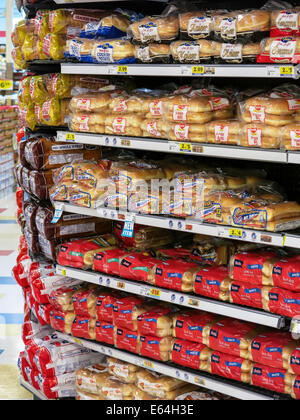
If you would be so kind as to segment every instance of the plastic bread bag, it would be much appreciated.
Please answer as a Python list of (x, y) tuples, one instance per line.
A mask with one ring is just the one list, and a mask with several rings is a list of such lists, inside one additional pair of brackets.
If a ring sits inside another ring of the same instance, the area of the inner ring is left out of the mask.
[(257, 58), (257, 63), (276, 63), (285, 64), (283, 63), (292, 64), (296, 64), (300, 62), (300, 37), (274, 37), (272, 38), (267, 38), (261, 41), (261, 50), (260, 54)]
[(79, 36), (81, 29), (85, 25), (89, 23), (93, 24), (98, 22), (104, 16), (108, 14), (108, 12), (102, 10), (74, 9), (58, 9), (49, 12), (49, 28), (51, 33), (68, 35), (69, 36)]
[(210, 350), (204, 344), (191, 342), (189, 341), (176, 338), (173, 342), (170, 355), (170, 360), (176, 364), (198, 370), (203, 370), (205, 369)]
[(104, 378), (108, 378), (109, 376), (107, 369), (100, 365), (95, 364), (95, 365), (88, 366), (76, 371), (76, 387), (77, 391), (88, 393), (95, 395), (99, 395), (100, 391), (97, 385), (97, 380), (98, 376)]
[(144, 119), (141, 125), (142, 132), (142, 136), (144, 137), (157, 138), (163, 138), (167, 139), (168, 138), (168, 134), (167, 130), (169, 126), (165, 122), (160, 119)]
[(250, 384), (259, 387), (284, 394), (291, 394), (292, 390), (293, 380), (294, 377), (284, 369), (274, 368), (257, 363), (255, 363), (250, 373), (251, 379)]
[(64, 57), (68, 59), (70, 58), (73, 59), (77, 59), (78, 61), (88, 63), (92, 63), (93, 61), (92, 54), (91, 56), (92, 49), (94, 45), (95, 40), (76, 38), (72, 38), (74, 39), (68, 39), (66, 42), (64, 52)]
[(212, 13), (208, 11), (194, 10), (196, 11), (189, 11), (179, 14), (180, 36), (181, 39), (195, 40), (200, 39), (212, 39), (213, 35), (214, 26)]
[(99, 39), (111, 39), (118, 38), (126, 36), (128, 28), (131, 22), (129, 17), (124, 14), (118, 13), (116, 12), (104, 17), (98, 22), (90, 22), (83, 26), (80, 34), (80, 38)]
[(26, 68), (27, 63), (25, 59), (22, 51), (22, 47), (16, 47), (12, 49), (12, 58), (14, 62), (16, 68), (20, 70), (25, 70)]
[(32, 102), (36, 104), (42, 104), (48, 99), (50, 99), (49, 95), (42, 76), (34, 76), (30, 78), (29, 87), (30, 97)]
[(178, 141), (188, 141), (200, 143), (206, 143), (207, 141), (206, 128), (205, 124), (197, 124), (175, 123), (167, 124), (167, 138), (171, 140)]
[(259, 42), (265, 37), (269, 35), (270, 27), (270, 17), (271, 13), (267, 10), (257, 9), (258, 10), (236, 11), (221, 14), (218, 16), (214, 16), (214, 36), (217, 41), (230, 42), (241, 42), (245, 44), (252, 42)]
[(137, 370), (138, 372), (140, 368), (138, 366), (110, 357), (107, 360), (107, 366), (110, 374), (112, 375), (123, 382), (128, 383), (132, 383), (133, 385), (136, 381), (136, 376)]
[(180, 260), (169, 260), (158, 264), (155, 269), (155, 284), (156, 286), (184, 292), (191, 292), (193, 289), (193, 277), (194, 273), (198, 270), (199, 266), (195, 263), (191, 262), (187, 262)]
[(137, 319), (143, 313), (148, 311), (150, 307), (144, 299), (139, 297), (133, 296), (129, 296), (127, 297), (121, 298), (114, 303), (113, 320), (113, 324), (118, 327), (122, 328), (126, 328), (132, 331), (137, 331), (138, 322)]
[(227, 267), (223, 266), (219, 266), (217, 267), (208, 267), (200, 268), (194, 275), (194, 280), (193, 289), (194, 293), (204, 296), (212, 298), (223, 301), (229, 301), (229, 292), (231, 284)]
[(89, 93), (94, 92), (100, 92), (111, 91), (115, 90), (118, 86), (118, 84), (112, 85), (110, 80), (102, 77), (94, 76), (82, 75), (78, 75), (80, 76), (71, 77), (71, 80), (74, 85), (71, 92), (72, 97)]
[[(116, 247), (116, 241), (114, 237), (110, 234), (105, 234), (103, 235), (85, 239), (76, 240), (62, 244), (59, 251), (58, 255), (57, 260), (60, 265), (65, 265), (70, 266), (76, 268), (87, 269), (92, 267), (95, 254), (99, 252), (111, 249)], [(112, 226), (109, 225), (108, 224), (108, 232)]]
[(232, 303), (244, 306), (250, 306), (248, 307), (263, 309), (268, 312), (269, 311), (268, 306), (263, 298), (263, 292), (264, 286), (254, 285), (251, 283), (247, 283), (243, 281), (233, 280), (230, 287), (230, 297), (229, 301)]
[(240, 145), (247, 147), (252, 147), (268, 149), (278, 149), (280, 146), (280, 129), (281, 128), (257, 123), (243, 125), (240, 134)]
[(205, 370), (210, 373), (230, 379), (245, 383), (250, 383), (250, 375), (253, 365), (251, 361), (243, 359), (243, 358), (223, 353), (217, 351), (211, 350), (207, 363), (206, 369)]
[(142, 369), (137, 372), (137, 380), (136, 384), (139, 389), (153, 396), (163, 399), (173, 399), (173, 393), (185, 387), (187, 383), (178, 379), (172, 378), (146, 369)]
[[(118, 96), (113, 92), (111, 96), (111, 100), (109, 104), (109, 112), (116, 115), (129, 114), (133, 113), (138, 114), (142, 114), (146, 115), (151, 111), (155, 112), (155, 107), (158, 106), (159, 98), (153, 95), (143, 93), (142, 92), (137, 91), (130, 95), (123, 93), (125, 94), (120, 93)], [(159, 110), (157, 108), (157, 114)]]
[(203, 63), (201, 62), (209, 63), (215, 55), (215, 42), (211, 41), (203, 40), (198, 40), (196, 41), (176, 41), (171, 43), (171, 52), (173, 60), (177, 63)]
[(114, 135), (121, 135), (138, 137), (142, 136), (141, 124), (143, 120), (142, 116), (132, 113), (134, 114), (125, 114), (121, 116), (111, 115), (107, 115), (105, 122), (105, 134)]
[(158, 16), (149, 16), (131, 24), (128, 30), (128, 34), (133, 37), (133, 42), (140, 43), (145, 44), (143, 43), (160, 42), (171, 41), (177, 38), (179, 33), (179, 21), (177, 13), (177, 8), (171, 5), (164, 11), (162, 15)]
[(58, 34), (52, 33), (46, 35), (43, 40), (43, 46), (44, 44), (43, 52), (48, 58), (56, 61), (64, 59), (64, 54), (66, 46), (66, 38), (63, 36)]
[(92, 49), (91, 52), (92, 62), (96, 64), (129, 64), (135, 62), (134, 47), (128, 39), (124, 38), (120, 38), (118, 39), (107, 40), (101, 41), (93, 41)]
[(70, 107), (71, 111), (76, 112), (83, 112), (87, 113), (91, 112), (96, 113), (101, 113), (108, 112), (110, 103), (113, 98), (122, 93), (123, 92), (113, 90), (111, 91), (104, 91), (88, 93), (80, 94), (73, 96), (70, 103)]
[(24, 20), (20, 20), (16, 25), (13, 30), (11, 35), (11, 39), (14, 47), (22, 47), (25, 40), (25, 37), (28, 29)]
[(300, 7), (296, 7), (291, 9), (277, 10), (273, 10), (271, 14), (271, 30), (270, 37), (287, 36), (300, 36), (300, 30), (299, 32), (300, 24)]
[(167, 64), (171, 63), (172, 59), (170, 45), (161, 43), (151, 43), (148, 45), (134, 45), (134, 54), (135, 58), (138, 63), (160, 63)]
[(95, 340), (96, 336), (95, 328), (96, 326), (96, 320), (93, 318), (83, 317), (79, 316), (75, 316), (74, 320), (71, 326), (71, 333), (74, 337), (78, 337), (90, 340)]
[(103, 384), (101, 388), (101, 393), (107, 401), (108, 400), (133, 400), (137, 388), (134, 384), (130, 384), (124, 383), (118, 379), (113, 377), (108, 379), (103, 383)]
[(44, 84), (46, 87), (48, 94), (52, 97), (56, 97), (60, 99), (69, 98), (72, 96), (71, 91), (74, 86), (76, 82), (71, 75), (62, 74), (58, 73), (51, 73), (42, 76)]
[(214, 45), (215, 49), (214, 60), (215, 63), (219, 63), (221, 64), (225, 62), (230, 64), (249, 63), (257, 63), (257, 57), (260, 53), (261, 49), (260, 43), (249, 43), (244, 45), (240, 43), (236, 44), (226, 43), (219, 43), (215, 42)]
[(114, 330), (114, 346), (119, 349), (122, 349), (128, 351), (132, 353), (138, 354), (139, 348), (138, 332), (130, 330), (126, 328), (116, 327), (115, 325)]
[(280, 287), (264, 287), (262, 293), (265, 307), (269, 309), (267, 310), (272, 313), (277, 314), (291, 318), (298, 317), (300, 313), (300, 308), (299, 301), (300, 293), (291, 291), (283, 289)]
[(36, 46), (37, 44), (38, 38), (32, 33), (26, 33), (24, 42), (22, 48), (22, 53), (26, 62), (29, 61), (33, 61), (39, 59)]
[(173, 336), (179, 339), (186, 340), (189, 342), (204, 344), (204, 334), (203, 332), (205, 328), (209, 328), (209, 326), (216, 322), (218, 316), (214, 314), (207, 313), (202, 311), (194, 311), (191, 310), (187, 311), (181, 311), (177, 314), (173, 314)]
[(165, 337), (160, 337), (146, 336), (140, 335), (139, 338), (140, 341), (139, 346), (139, 355), (152, 358), (153, 359), (166, 362), (170, 360), (170, 351), (172, 346), (173, 340), (171, 336)]
[(19, 115), (20, 121), (23, 125), (24, 126), (29, 128), (33, 131), (35, 128), (36, 124), (36, 120), (34, 106), (31, 102), (26, 105), (24, 105), (24, 106), (20, 104), (19, 109)]
[(48, 18), (49, 20), (49, 10), (38, 10), (36, 13), (34, 20), (34, 32), (36, 36), (40, 39), (43, 39), (46, 34), (50, 32), (49, 29), (48, 22), (49, 24)]
[(275, 368), (279, 368), (287, 370), (289, 369), (290, 360), (299, 345), (299, 340), (294, 340), (291, 334), (286, 332), (264, 332), (253, 339), (249, 348), (250, 359), (254, 362), (263, 364)]
[(53, 329), (63, 333), (70, 334), (71, 334), (71, 327), (75, 316), (74, 312), (64, 312), (54, 309), (50, 311), (50, 324)]
[(217, 120), (206, 124), (207, 138), (207, 142), (210, 143), (222, 144), (239, 145), (242, 125), (239, 121), (235, 120)]
[(293, 150), (298, 151), (300, 147), (300, 120), (299, 123), (289, 124), (281, 128), (280, 133), (281, 142), (281, 146), (286, 150)]

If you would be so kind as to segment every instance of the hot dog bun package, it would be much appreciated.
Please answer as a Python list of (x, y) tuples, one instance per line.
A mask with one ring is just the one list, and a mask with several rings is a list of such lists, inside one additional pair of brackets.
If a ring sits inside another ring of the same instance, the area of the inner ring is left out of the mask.
[(63, 333), (70, 334), (71, 334), (71, 330), (72, 324), (75, 318), (75, 313), (73, 312), (64, 312), (54, 309), (50, 311), (50, 324), (52, 328)]
[(115, 242), (115, 238), (110, 234), (104, 235), (88, 239), (84, 239), (76, 240), (61, 245), (57, 258), (57, 262), (61, 265), (66, 265), (71, 266), (75, 268), (91, 268), (93, 264), (94, 257), (97, 252), (114, 247)]
[(170, 360), (177, 364), (198, 370), (205, 370), (206, 362), (208, 358), (210, 349), (206, 345), (176, 338), (173, 342), (170, 355)]
[(194, 293), (216, 299), (224, 301), (229, 301), (229, 293), (231, 282), (229, 276), (229, 272), (226, 266), (219, 266), (217, 267), (210, 267), (200, 268), (194, 275)]
[(180, 37), (182, 39), (194, 40), (201, 39), (213, 39), (213, 33), (214, 25), (212, 13), (198, 10), (194, 10), (192, 11), (188, 11), (179, 15)]
[(99, 395), (100, 391), (97, 385), (97, 380), (104, 379), (109, 377), (109, 372), (108, 374), (107, 368), (99, 364), (99, 365), (95, 364), (76, 371), (76, 387), (77, 391), (83, 392), (95, 395)]
[(294, 7), (296, 8), (277, 10), (273, 10), (271, 14), (271, 30), (270, 37), (289, 36), (300, 36), (300, 7)]
[(167, 337), (158, 337), (139, 335), (139, 355), (147, 357), (157, 360), (166, 362), (170, 360), (170, 352), (173, 344), (173, 340), (171, 336)]
[(173, 378), (154, 372), (143, 369), (137, 372), (137, 380), (136, 384), (139, 389), (155, 397), (167, 400), (172, 400), (177, 391), (187, 385), (186, 383), (180, 380)]
[(76, 337), (79, 337), (91, 340), (95, 340), (96, 338), (96, 333), (95, 329), (96, 325), (96, 319), (94, 318), (79, 316), (75, 316), (75, 317), (71, 326), (71, 334)]
[(211, 350), (207, 363), (206, 370), (210, 373), (241, 382), (250, 383), (250, 377), (251, 371), (253, 364), (248, 360), (235, 356), (216, 351)]
[(128, 351), (132, 353), (138, 354), (140, 346), (138, 333), (135, 331), (130, 330), (126, 328), (116, 327), (115, 326), (114, 337), (114, 345), (116, 348), (121, 349)]
[(173, 336), (181, 339), (202, 344), (204, 343), (204, 337), (205, 339), (204, 330), (205, 328), (209, 328), (210, 325), (214, 324), (218, 317), (214, 314), (208, 313), (201, 311), (193, 311), (180, 311), (177, 315), (176, 312), (173, 316)]
[(252, 385), (268, 389), (277, 392), (287, 394), (291, 394), (292, 390), (294, 376), (289, 373), (283, 369), (270, 367), (257, 363), (255, 363), (250, 373), (251, 377), (251, 385)]
[(107, 364), (108, 370), (111, 374), (120, 380), (126, 383), (130, 383), (134, 384), (136, 381), (136, 376), (137, 372), (141, 369), (138, 366), (110, 357), (107, 360)]
[(249, 345), (251, 341), (257, 334), (257, 327), (256, 325), (229, 318), (225, 318), (218, 321), (205, 330), (205, 342), (211, 349), (220, 351), (229, 354), (247, 359), (249, 358)]
[(295, 36), (289, 36), (283, 37), (279, 36), (275, 37), (267, 38), (261, 42), (261, 51), (257, 59), (257, 63), (269, 63), (296, 64), (300, 62), (300, 38)]
[(114, 325), (121, 328), (125, 328), (129, 329), (133, 331), (137, 331), (138, 322), (137, 319), (140, 315), (147, 311), (149, 307), (146, 303), (145, 299), (135, 296), (128, 296), (118, 300), (114, 303), (113, 320)]
[(172, 320), (173, 309), (170, 307), (156, 307), (146, 312), (143, 313), (137, 317), (137, 327), (139, 334), (144, 335), (149, 335), (153, 337), (166, 337), (172, 335), (173, 319)]

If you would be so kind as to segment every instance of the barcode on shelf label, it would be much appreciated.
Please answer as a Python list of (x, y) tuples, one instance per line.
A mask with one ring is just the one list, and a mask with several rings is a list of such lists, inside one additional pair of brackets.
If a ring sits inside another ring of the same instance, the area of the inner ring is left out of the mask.
[(243, 236), (243, 230), (241, 229), (236, 229), (230, 228), (229, 231), (229, 236), (235, 238), (242, 238)]
[(65, 136), (66, 141), (75, 141), (76, 139), (76, 137), (74, 133), (66, 133), (66, 138)]
[(151, 288), (150, 291), (150, 295), (151, 297), (160, 298), (161, 294), (161, 291), (157, 289)]
[(294, 76), (295, 72), (294, 67), (292, 66), (281, 66), (280, 69), (280, 75), (283, 76)]

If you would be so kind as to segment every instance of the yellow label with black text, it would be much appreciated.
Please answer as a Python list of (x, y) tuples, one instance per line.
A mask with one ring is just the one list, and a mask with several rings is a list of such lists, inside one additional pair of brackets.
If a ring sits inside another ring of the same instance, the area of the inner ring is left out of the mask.
[(12, 90), (13, 88), (13, 81), (11, 80), (0, 80), (0, 90)]
[(205, 67), (203, 66), (193, 66), (192, 69), (192, 74), (204, 74), (205, 72)]
[(61, 271), (62, 276), (66, 276), (66, 270), (64, 269), (62, 269), (62, 273)]
[(160, 297), (161, 293), (161, 291), (157, 289), (152, 289), (154, 288), (150, 289), (150, 296), (156, 297)]
[(243, 231), (240, 229), (236, 229), (230, 228), (229, 231), (229, 236), (231, 237), (242, 238), (243, 234)]
[(293, 76), (294, 74), (294, 67), (292, 66), (284, 66), (280, 67), (280, 75), (288, 75)]
[(128, 70), (128, 66), (122, 65), (121, 65), (117, 67), (117, 73), (126, 74), (127, 74)]
[(75, 141), (75, 137), (76, 138), (74, 133), (66, 133), (66, 141)]
[(124, 289), (125, 287), (125, 283), (123, 282), (117, 282), (117, 287), (121, 289)]
[(154, 365), (153, 362), (147, 361), (149, 360), (144, 360), (143, 363), (144, 367), (150, 369), (148, 368), (153, 369), (154, 369)]
[(191, 152), (192, 150), (192, 145), (187, 143), (181, 143), (180, 146), (180, 151), (183, 152)]

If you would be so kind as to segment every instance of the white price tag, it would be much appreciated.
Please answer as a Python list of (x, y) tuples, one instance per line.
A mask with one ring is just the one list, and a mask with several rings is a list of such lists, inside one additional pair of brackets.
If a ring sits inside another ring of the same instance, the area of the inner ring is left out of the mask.
[(300, 319), (294, 318), (293, 318), (290, 325), (290, 332), (292, 333), (292, 337), (297, 340), (300, 338)]
[(62, 203), (58, 203), (60, 204), (56, 204), (55, 211), (53, 218), (51, 221), (51, 223), (56, 224), (58, 222), (62, 215), (64, 208), (64, 204)]

